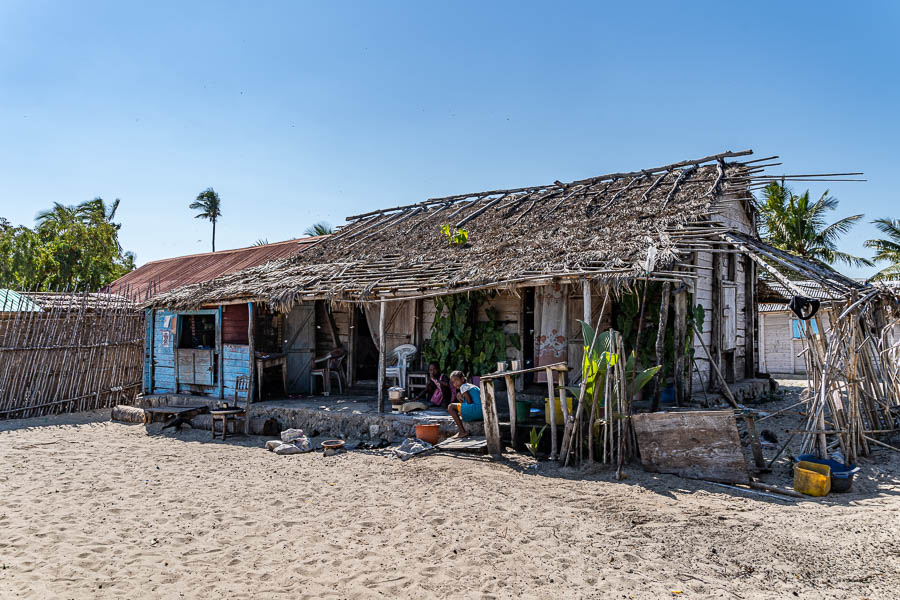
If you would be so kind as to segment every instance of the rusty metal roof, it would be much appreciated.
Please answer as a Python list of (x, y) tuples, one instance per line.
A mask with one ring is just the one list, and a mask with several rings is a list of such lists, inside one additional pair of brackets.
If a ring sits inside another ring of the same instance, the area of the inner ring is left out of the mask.
[(297, 254), (305, 245), (322, 238), (316, 237), (306, 237), (249, 247), (176, 257), (148, 262), (102, 289), (103, 292), (124, 294), (142, 300), (154, 295), (185, 285), (203, 282), (250, 267), (261, 265), (272, 260), (289, 257)]

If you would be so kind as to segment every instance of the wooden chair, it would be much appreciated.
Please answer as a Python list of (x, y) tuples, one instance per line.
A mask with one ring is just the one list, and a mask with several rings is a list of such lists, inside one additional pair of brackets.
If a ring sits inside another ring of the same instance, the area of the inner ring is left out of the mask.
[[(238, 422), (242, 423), (246, 433), (249, 423), (250, 385), (250, 378), (244, 374), (236, 378), (235, 383), (234, 403), (235, 407), (226, 409), (212, 409), (209, 411), (212, 419), (212, 438), (216, 439), (216, 424), (217, 420), (222, 422), (222, 441), (226, 439), (229, 422), (234, 424), (234, 433), (238, 432), (237, 426)], [(239, 408), (240, 394), (245, 393), (245, 404), (244, 408)]]
[(311, 382), (316, 377), (321, 377), (323, 381), (323, 394), (327, 396), (330, 395), (331, 387), (331, 378), (334, 374), (337, 378), (339, 389), (339, 393), (343, 394), (344, 380), (344, 364), (347, 354), (343, 348), (337, 348), (325, 356), (315, 359), (313, 363), (325, 365), (311, 370)]

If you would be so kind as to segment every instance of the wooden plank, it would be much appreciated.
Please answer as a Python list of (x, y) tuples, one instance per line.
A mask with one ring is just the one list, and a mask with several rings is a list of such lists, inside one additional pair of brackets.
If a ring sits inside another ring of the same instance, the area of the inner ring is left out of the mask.
[(556, 410), (554, 404), (554, 391), (553, 372), (551, 368), (547, 366), (546, 371), (546, 376), (548, 392), (551, 436), (551, 447), (550, 460), (556, 460), (558, 448), (557, 435)]
[(513, 448), (517, 448), (517, 416), (515, 390), (515, 383), (512, 376), (506, 376), (505, 378), (510, 416), (509, 420), (510, 424), (510, 428), (511, 444)]
[(386, 308), (386, 301), (381, 301), (380, 304), (378, 328), (378, 349), (379, 357), (377, 377), (377, 388), (378, 410), (379, 414), (385, 412), (384, 386), (386, 366), (386, 358), (385, 354), (386, 350), (385, 330)]
[(547, 365), (543, 365), (536, 367), (514, 370), (484, 374), (480, 376), (482, 380), (502, 378), (509, 376), (517, 375), (545, 370), (546, 371), (561, 371), (568, 372), (568, 366), (566, 362), (560, 362)]
[(492, 455), (498, 458), (502, 453), (502, 447), (499, 429), (499, 421), (496, 409), (494, 382), (493, 380), (481, 380), (480, 385), (482, 408), (484, 420), (484, 428), (488, 451)]
[(632, 421), (637, 437), (642, 464), (647, 471), (675, 474), (689, 478), (731, 483), (749, 483), (749, 476), (733, 411), (690, 411), (692, 412), (650, 413), (634, 415)]
[(469, 436), (465, 438), (449, 438), (437, 444), (435, 447), (441, 450), (461, 452), (470, 452), (485, 453), (487, 449), (487, 439), (483, 436)]

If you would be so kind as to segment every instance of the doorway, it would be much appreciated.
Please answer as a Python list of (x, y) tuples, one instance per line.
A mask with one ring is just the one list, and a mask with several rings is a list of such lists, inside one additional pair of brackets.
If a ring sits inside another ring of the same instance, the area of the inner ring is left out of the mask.
[(352, 359), (354, 363), (354, 376), (356, 381), (376, 381), (378, 376), (378, 350), (372, 337), (365, 311), (360, 307), (356, 305), (354, 317), (355, 326), (353, 330), (354, 340), (354, 350)]

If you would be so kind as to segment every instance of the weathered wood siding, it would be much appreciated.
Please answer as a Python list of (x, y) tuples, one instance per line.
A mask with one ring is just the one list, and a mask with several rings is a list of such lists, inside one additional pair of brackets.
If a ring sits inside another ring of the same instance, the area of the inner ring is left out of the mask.
[[(792, 321), (796, 318), (792, 312), (786, 311), (760, 312), (760, 349), (759, 356), (760, 370), (767, 373), (780, 374), (803, 374), (807, 373), (806, 360), (804, 354), (805, 344), (802, 339), (794, 339)], [(824, 332), (826, 336), (830, 333), (831, 314), (829, 310), (823, 309), (817, 313), (816, 318), (820, 333)]]
[(248, 334), (249, 322), (249, 312), (247, 304), (224, 305), (223, 309), (222, 338), (223, 343), (228, 344), (249, 344)]
[(176, 389), (175, 378), (175, 357), (174, 352), (176, 329), (176, 313), (164, 310), (155, 310), (153, 333), (154, 333), (152, 358), (153, 372), (153, 388), (152, 393), (175, 393)]
[(223, 396), (227, 399), (233, 399), (235, 396), (236, 377), (243, 375), (250, 377), (249, 354), (249, 345), (233, 344), (223, 344), (223, 367), (224, 383)]
[[(721, 349), (723, 356), (726, 349), (725, 338), (726, 310), (732, 314), (729, 325), (734, 327), (734, 371), (737, 379), (742, 379), (746, 370), (747, 352), (746, 337), (754, 335), (754, 331), (747, 331), (747, 310), (757, 310), (754, 305), (748, 304), (745, 266), (745, 262), (739, 254), (734, 255), (734, 278), (729, 279), (727, 254), (721, 254), (721, 259), (715, 262), (712, 251), (697, 251), (694, 257), (694, 264), (699, 267), (696, 271), (699, 277), (693, 284), (693, 307), (700, 304), (706, 313), (701, 336), (708, 350)], [(752, 234), (755, 228), (741, 200), (731, 200), (723, 203), (720, 212), (714, 219), (744, 233)], [(715, 381), (716, 377), (703, 346), (695, 334), (693, 343), (696, 367), (691, 370), (695, 390), (699, 390), (701, 385), (709, 386), (711, 376)], [(713, 283), (715, 279), (712, 269), (717, 262), (719, 270), (719, 279), (723, 286), (735, 287), (733, 307), (730, 301), (732, 295), (719, 292), (721, 314), (713, 315)], [(721, 325), (718, 329), (721, 339), (712, 340), (713, 320), (718, 318)], [(725, 373), (724, 358), (719, 364), (720, 369)], [(723, 245), (722, 250), (728, 248)]]

